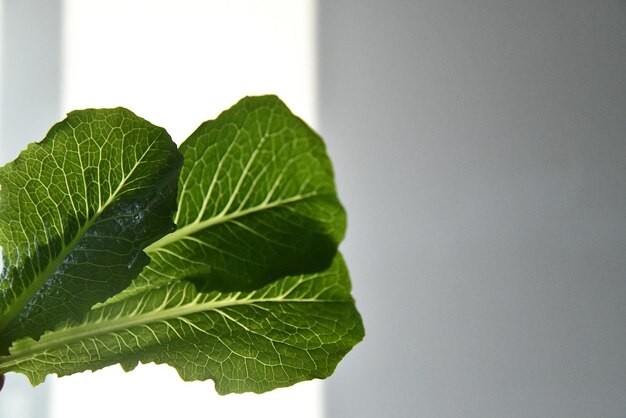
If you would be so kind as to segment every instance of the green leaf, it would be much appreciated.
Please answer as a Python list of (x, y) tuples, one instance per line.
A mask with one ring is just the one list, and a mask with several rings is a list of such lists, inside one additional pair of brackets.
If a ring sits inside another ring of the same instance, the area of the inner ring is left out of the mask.
[[(170, 363), (185, 380), (214, 380), (218, 392), (262, 392), (308, 379), (329, 377), (342, 357), (363, 338), (363, 326), (351, 295), (348, 273), (337, 247), (345, 232), (345, 213), (336, 196), (332, 168), (321, 139), (275, 96), (245, 98), (214, 121), (205, 122), (180, 148), (185, 160), (179, 179), (180, 157), (167, 134), (123, 109), (75, 112), (53, 128), (45, 140), (28, 148), (15, 162), (0, 170), (0, 244), (5, 254), (0, 286), (0, 374), (13, 371), (26, 374), (34, 385), (51, 373), (65, 375), (119, 363), (130, 371), (140, 362)], [(177, 231), (170, 220), (178, 192)], [(132, 280), (131, 287), (119, 293)]]
[(3, 264), (0, 279), (0, 352), (6, 353), (7, 348), (14, 340), (24, 337), (36, 338), (62, 321), (69, 319), (80, 320), (93, 305), (123, 290), (150, 260), (142, 251), (148, 245), (174, 229), (171, 216), (175, 208), (177, 181), (182, 159), (166, 131), (147, 122), (125, 108), (75, 111), (52, 128), (43, 141), (31, 145), (13, 162), (0, 169), (0, 244)]
[(137, 295), (93, 309), (79, 325), (69, 322), (43, 335), (39, 341), (24, 339), (15, 343), (8, 356), (0, 357), (0, 373), (15, 371), (26, 374), (33, 384), (41, 383), (47, 374), (56, 373), (61, 376), (90, 369), (94, 370), (120, 362), (128, 371), (139, 362), (167, 363), (176, 368), (184, 380), (214, 379), (217, 392), (221, 394), (246, 391), (263, 392), (304, 380), (330, 376), (339, 361), (364, 335), (361, 320), (350, 294), (350, 281), (342, 257), (338, 254), (330, 268), (323, 272), (282, 278), (256, 291), (224, 293), (216, 292), (199, 293), (191, 283), (177, 280), (162, 288), (154, 288)]
[(332, 167), (320, 137), (295, 115), (275, 96), (245, 98), (214, 120), (203, 123), (180, 148), (184, 158), (179, 184), (176, 223), (179, 229), (145, 249), (152, 261), (123, 297), (140, 291), (143, 287), (157, 286), (179, 279), (188, 279), (215, 290), (227, 291), (255, 289), (285, 275), (318, 272), (329, 266), (345, 231), (345, 213), (336, 196)]

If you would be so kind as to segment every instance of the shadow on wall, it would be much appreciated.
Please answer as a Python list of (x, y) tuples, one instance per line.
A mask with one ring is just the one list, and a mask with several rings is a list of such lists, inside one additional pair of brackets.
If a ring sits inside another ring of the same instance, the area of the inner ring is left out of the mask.
[(338, 189), (349, 215), (349, 229), (342, 250), (351, 269), (355, 297), (368, 331), (364, 342), (349, 355), (326, 385), (327, 417), (431, 417), (626, 416), (626, 181), (626, 1), (442, 1), (319, 1), (320, 127), (336, 167)]

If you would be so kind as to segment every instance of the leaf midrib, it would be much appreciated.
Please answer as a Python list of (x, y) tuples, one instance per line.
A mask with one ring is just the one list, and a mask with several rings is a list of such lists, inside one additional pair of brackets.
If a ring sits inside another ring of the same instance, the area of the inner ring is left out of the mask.
[(6, 368), (19, 363), (35, 354), (43, 354), (48, 350), (63, 346), (71, 342), (126, 330), (139, 326), (148, 326), (149, 324), (181, 318), (197, 313), (217, 310), (223, 308), (244, 305), (251, 305), (266, 303), (342, 303), (346, 301), (339, 299), (319, 299), (314, 296), (307, 298), (289, 298), (282, 295), (266, 298), (243, 298), (239, 299), (240, 293), (236, 293), (231, 297), (216, 301), (212, 300), (198, 303), (205, 295), (200, 294), (193, 300), (183, 305), (136, 315), (128, 314), (122, 319), (118, 318), (101, 320), (66, 328), (43, 335), (39, 341), (35, 341), (31, 344), (12, 349), (9, 356), (0, 357), (0, 368)]
[(158, 251), (158, 249), (180, 240), (187, 236), (190, 236), (202, 230), (219, 224), (224, 223), (255, 213), (289, 204), (306, 200), (323, 194), (316, 192), (311, 192), (306, 194), (296, 195), (289, 198), (281, 199), (269, 203), (265, 203), (242, 210), (237, 210), (230, 213), (216, 216), (200, 221), (195, 221), (176, 230), (150, 245), (144, 250), (148, 254)]

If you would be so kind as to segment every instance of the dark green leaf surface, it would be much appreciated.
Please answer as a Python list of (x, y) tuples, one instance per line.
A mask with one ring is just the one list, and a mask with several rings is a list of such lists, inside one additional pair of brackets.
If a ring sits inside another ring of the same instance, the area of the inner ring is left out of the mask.
[(4, 259), (0, 279), (0, 352), (5, 352), (12, 341), (22, 337), (38, 337), (64, 319), (79, 320), (93, 305), (123, 290), (150, 260), (142, 251), (148, 245), (174, 229), (171, 216), (175, 208), (176, 189), (181, 157), (165, 130), (154, 126), (124, 108), (71, 112), (66, 119), (53, 127), (43, 141), (31, 145), (13, 162), (0, 169), (0, 245)]
[(179, 185), (178, 210), (176, 217), (177, 230), (145, 249), (152, 261), (128, 292), (132, 294), (145, 286), (157, 285), (184, 278), (215, 290), (252, 290), (286, 275), (321, 271), (330, 265), (345, 229), (345, 213), (336, 196), (332, 167), (321, 138), (274, 96), (245, 98), (214, 120), (203, 123), (180, 148), (184, 158)]
[(15, 342), (10, 356), (0, 357), (0, 372), (17, 371), (27, 375), (33, 384), (41, 383), (47, 374), (56, 373), (61, 376), (86, 370), (94, 370), (120, 362), (129, 370), (139, 362), (167, 363), (176, 368), (184, 380), (214, 379), (218, 393), (254, 391), (262, 392), (312, 378), (323, 378), (330, 375), (342, 357), (363, 338), (364, 333), (360, 317), (351, 298), (349, 277), (341, 256), (337, 255), (331, 267), (322, 273), (284, 277), (256, 291), (225, 293), (214, 292), (200, 293), (187, 281), (175, 281), (165, 287), (152, 289), (131, 297), (93, 309), (80, 324), (65, 323), (39, 340), (26, 339)]

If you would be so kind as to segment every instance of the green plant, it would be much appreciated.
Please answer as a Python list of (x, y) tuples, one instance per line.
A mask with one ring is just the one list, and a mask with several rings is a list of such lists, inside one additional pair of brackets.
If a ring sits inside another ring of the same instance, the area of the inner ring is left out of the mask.
[(3, 264), (0, 279), (0, 374), (19, 371), (37, 385), (53, 372), (61, 376), (120, 363), (125, 370), (131, 370), (140, 362), (166, 363), (176, 368), (184, 381), (213, 379), (218, 393), (263, 392), (304, 380), (329, 376), (343, 356), (364, 337), (363, 326), (351, 296), (349, 275), (337, 247), (345, 232), (345, 214), (335, 192), (332, 168), (321, 139), (275, 96), (247, 97), (212, 121), (205, 122), (177, 149), (167, 133), (123, 108), (77, 110), (53, 127), (42, 142), (31, 145), (13, 162), (0, 169), (0, 242)]

